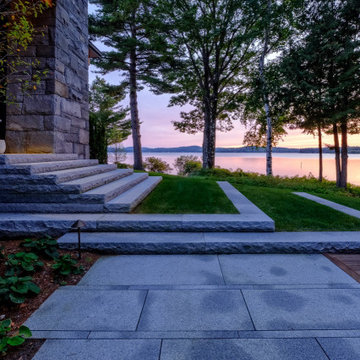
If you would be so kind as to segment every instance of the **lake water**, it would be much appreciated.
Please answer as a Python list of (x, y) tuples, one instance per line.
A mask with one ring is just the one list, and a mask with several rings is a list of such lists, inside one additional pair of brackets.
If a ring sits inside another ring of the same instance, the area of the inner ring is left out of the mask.
[[(302, 176), (312, 174), (318, 177), (318, 154), (279, 153), (273, 155), (273, 169), (274, 175), (285, 176)], [(266, 170), (265, 153), (216, 153), (216, 165), (231, 170), (241, 169), (246, 172), (254, 172), (264, 174)], [(348, 181), (353, 184), (360, 185), (360, 154), (351, 154), (349, 158)], [(329, 180), (335, 180), (336, 176), (334, 154), (324, 154), (324, 176)], [(143, 153), (144, 158), (151, 156), (158, 157), (169, 163), (172, 167), (176, 158), (182, 155), (193, 155), (201, 157), (201, 153)], [(133, 164), (133, 153), (127, 153), (125, 163)], [(109, 154), (109, 162), (114, 160), (113, 154)], [(171, 173), (177, 173), (174, 169)]]

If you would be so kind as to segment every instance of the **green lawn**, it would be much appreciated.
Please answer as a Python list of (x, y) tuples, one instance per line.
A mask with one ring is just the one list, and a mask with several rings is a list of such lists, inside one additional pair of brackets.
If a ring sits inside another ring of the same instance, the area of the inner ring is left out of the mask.
[[(277, 231), (349, 231), (360, 230), (360, 220), (356, 218), (343, 214), (330, 208), (292, 194), (293, 189), (276, 188), (239, 184), (234, 183), (233, 185), (275, 221)], [(340, 194), (335, 194), (334, 197), (345, 196)]]
[(198, 178), (189, 178), (162, 174), (163, 180), (151, 194), (134, 211), (135, 213), (182, 214), (232, 214), (239, 213), (218, 185), (215, 180), (211, 180)]

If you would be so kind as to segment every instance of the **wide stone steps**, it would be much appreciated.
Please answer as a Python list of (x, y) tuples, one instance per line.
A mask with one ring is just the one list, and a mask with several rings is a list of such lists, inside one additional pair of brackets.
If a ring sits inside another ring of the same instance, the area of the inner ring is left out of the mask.
[(105, 202), (105, 207), (106, 211), (111, 212), (131, 212), (137, 205), (141, 203), (152, 190), (162, 181), (162, 177), (152, 176), (143, 181), (127, 191), (106, 203)]
[(49, 177), (54, 178), (57, 183), (66, 182), (94, 175), (103, 173), (117, 169), (117, 166), (114, 164), (108, 164), (103, 165), (95, 165), (87, 167), (80, 168), (74, 169), (69, 169), (57, 171), (41, 173), (37, 174), (43, 177)]
[[(360, 248), (360, 232), (255, 232), (251, 233), (213, 232), (198, 232), (194, 233), (174, 232), (88, 232), (81, 235), (81, 246), (83, 250), (97, 251), (108, 254), (236, 254), (269, 254), (274, 253), (301, 254), (351, 252), (357, 253)], [(75, 250), (78, 245), (78, 238), (76, 233), (67, 233), (58, 240), (60, 247), (64, 249)]]
[(81, 193), (86, 192), (95, 188), (97, 188), (115, 181), (128, 176), (132, 174), (132, 170), (126, 169), (119, 169), (108, 172), (94, 175), (66, 182), (62, 182), (60, 185), (63, 187), (71, 189), (76, 189)]
[(86, 167), (94, 165), (98, 165), (98, 160), (69, 160), (65, 161), (44, 162), (34, 163), (24, 163), (16, 164), (16, 167), (21, 169), (22, 168), (29, 171), (31, 174), (35, 174), (54, 171), (67, 169), (74, 168)]
[(104, 185), (83, 193), (84, 198), (91, 200), (103, 200), (104, 202), (108, 202), (117, 196), (132, 188), (134, 186), (145, 180), (149, 177), (147, 173), (133, 173), (133, 174), (112, 182), (108, 184)]
[(7, 154), (0, 156), (0, 165), (13, 165), (23, 163), (46, 162), (60, 161), (73, 160), (78, 160), (78, 154)]
[[(117, 169), (117, 165), (99, 165), (97, 160), (79, 160), (76, 155), (46, 154), (38, 155), (0, 155), (0, 213), (81, 213), (128, 212), (141, 202), (153, 189), (161, 179), (157, 178), (149, 180), (148, 173), (135, 173), (130, 169)], [(108, 206), (108, 202), (115, 199), (113, 203)], [(129, 191), (129, 193), (120, 198), (120, 196)]]

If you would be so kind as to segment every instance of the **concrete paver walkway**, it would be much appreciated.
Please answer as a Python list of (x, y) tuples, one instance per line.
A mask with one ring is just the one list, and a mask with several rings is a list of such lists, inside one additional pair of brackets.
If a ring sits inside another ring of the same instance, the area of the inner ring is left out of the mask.
[(270, 255), (162, 255), (114, 256), (101, 258), (85, 276), (78, 286), (67, 286), (56, 291), (27, 322), (35, 337), (48, 339), (37, 354), (35, 360), (89, 359), (144, 360), (222, 360), (274, 360), (316, 360), (360, 359), (360, 285), (322, 255)]
[(305, 192), (294, 192), (294, 194), (307, 199), (329, 207), (336, 210), (346, 214), (360, 219), (360, 211), (340, 204), (333, 202), (317, 196), (309, 194)]

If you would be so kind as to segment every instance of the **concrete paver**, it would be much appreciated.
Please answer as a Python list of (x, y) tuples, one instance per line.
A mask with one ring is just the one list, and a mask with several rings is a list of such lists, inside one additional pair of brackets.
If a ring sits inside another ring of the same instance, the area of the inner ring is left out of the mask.
[(77, 286), (67, 286), (56, 291), (26, 323), (34, 332), (35, 338), (48, 338), (34, 360), (60, 360), (74, 358), (78, 360), (108, 359), (113, 360), (259, 360), (354, 360), (360, 358), (360, 286), (322, 255), (159, 255), (153, 256), (128, 256), (104, 257), (94, 266)]

